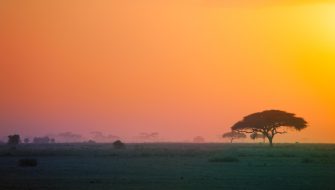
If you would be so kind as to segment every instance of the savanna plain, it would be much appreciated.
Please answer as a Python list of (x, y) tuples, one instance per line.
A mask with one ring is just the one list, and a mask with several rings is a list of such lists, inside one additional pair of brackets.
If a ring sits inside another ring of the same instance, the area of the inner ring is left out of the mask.
[[(11, 150), (7, 145), (0, 145), (0, 190), (6, 190), (83, 189), (87, 190), (100, 189), (265, 189), (269, 190), (280, 189), (318, 189), (322, 190), (335, 189), (335, 144), (276, 144), (272, 148), (263, 143), (245, 144), (205, 143), (201, 144), (187, 143), (164, 143), (126, 144), (125, 148), (115, 149), (112, 144), (89, 144), (80, 143), (76, 144), (48, 144), (44, 145), (28, 144), (23, 144)], [(24, 167), (19, 161), (26, 159), (36, 160), (36, 165)]]

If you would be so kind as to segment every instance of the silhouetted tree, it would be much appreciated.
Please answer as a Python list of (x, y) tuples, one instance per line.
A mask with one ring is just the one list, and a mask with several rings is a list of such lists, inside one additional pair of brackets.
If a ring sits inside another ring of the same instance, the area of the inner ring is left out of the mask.
[(119, 139), (121, 138), (115, 135), (111, 135), (113, 134), (106, 135), (102, 132), (98, 131), (94, 131), (90, 133), (92, 136), (92, 140), (93, 140), (97, 142), (113, 142)]
[(159, 137), (159, 133), (157, 132), (153, 132), (149, 133), (140, 133), (138, 137), (136, 138), (141, 141), (152, 142), (158, 141)]
[(113, 143), (113, 147), (116, 149), (121, 149), (125, 148), (125, 144), (119, 140), (118, 140), (114, 142)]
[(10, 135), (8, 136), (8, 140), (7, 144), (13, 147), (13, 148), (17, 147), (15, 146), (21, 143), (21, 140), (20, 135), (16, 134), (14, 135)]
[(50, 143), (50, 138), (46, 136), (47, 137), (36, 137), (33, 139), (33, 143), (38, 144), (46, 144)]
[(205, 139), (203, 137), (199, 136), (195, 137), (194, 136), (193, 142), (196, 143), (204, 143), (205, 141)]
[(259, 138), (263, 139), (263, 142), (265, 142), (265, 140), (266, 136), (262, 134), (254, 132), (255, 133), (252, 133), (251, 132), (250, 137), (252, 140), (261, 139)]
[(246, 138), (246, 135), (243, 133), (238, 132), (234, 131), (232, 131), (230, 132), (225, 133), (221, 136), (224, 138), (230, 138), (230, 142), (232, 143), (234, 139)]
[(56, 142), (54, 138), (51, 138), (50, 141), (50, 143), (55, 143)]
[(277, 110), (266, 110), (266, 111), (254, 113), (244, 117), (242, 121), (237, 122), (236, 124), (232, 126), (232, 130), (237, 132), (252, 133), (260, 133), (267, 137), (269, 141), (270, 146), (273, 146), (273, 139), (276, 134), (283, 134), (287, 132), (283, 128), (289, 128), (294, 129), (299, 131), (307, 127), (307, 123), (304, 119), (300, 117), (296, 117), (295, 114), (283, 111)]
[(25, 138), (24, 141), (25, 144), (27, 144), (31, 141), (30, 140), (29, 138)]
[(66, 132), (58, 134), (57, 139), (59, 141), (68, 142), (66, 143), (78, 142), (82, 141), (82, 135), (73, 133), (71, 132)]

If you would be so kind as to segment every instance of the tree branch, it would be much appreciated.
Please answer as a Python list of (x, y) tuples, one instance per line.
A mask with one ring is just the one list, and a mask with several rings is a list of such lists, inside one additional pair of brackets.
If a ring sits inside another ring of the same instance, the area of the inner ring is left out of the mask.
[(234, 130), (240, 133), (253, 133), (255, 131), (251, 131), (239, 130)]
[(275, 131), (275, 134), (284, 134), (288, 132), (285, 131), (281, 131), (283, 132), (277, 131)]

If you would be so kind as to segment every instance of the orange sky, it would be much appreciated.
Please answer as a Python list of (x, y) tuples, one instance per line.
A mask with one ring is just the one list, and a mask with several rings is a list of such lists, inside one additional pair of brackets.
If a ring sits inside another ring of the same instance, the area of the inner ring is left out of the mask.
[(300, 133), (296, 132), (276, 138), (281, 141), (296, 142), (335, 142), (335, 136), (335, 87), (335, 1), (298, 0), (272, 1), (258, 0), (254, 1), (238, 0), (233, 2), (217, 0), (144, 0), (114, 1), (66, 0), (48, 1), (40, 0), (24, 1), (14, 0), (8, 1), (0, 0), (0, 136), (15, 132), (26, 135), (57, 133), (65, 131), (87, 134), (91, 131), (100, 131), (121, 136), (128, 140), (142, 132), (159, 132), (161, 140), (181, 141), (190, 140), (195, 136), (201, 135), (209, 141), (219, 141), (218, 135), (229, 130), (230, 126), (247, 114), (268, 109), (280, 109), (295, 113), (305, 118), (310, 124), (308, 128)]

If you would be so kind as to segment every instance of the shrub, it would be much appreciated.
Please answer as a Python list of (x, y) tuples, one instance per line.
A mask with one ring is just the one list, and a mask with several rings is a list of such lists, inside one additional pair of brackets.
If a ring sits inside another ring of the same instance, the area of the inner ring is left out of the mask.
[(25, 138), (24, 141), (25, 144), (27, 144), (31, 141), (30, 140), (29, 138)]
[(14, 146), (20, 144), (21, 142), (20, 135), (14, 134), (16, 135), (10, 135), (8, 136), (8, 140), (7, 144), (10, 145)]
[(118, 140), (114, 142), (113, 143), (113, 147), (116, 149), (121, 149), (125, 148), (125, 144), (119, 140)]
[(36, 167), (38, 163), (36, 159), (21, 159), (18, 161), (18, 165), (21, 167)]
[(239, 162), (239, 159), (235, 157), (227, 156), (228, 157), (218, 158), (213, 158), (209, 159), (209, 162)]
[(46, 136), (47, 137), (36, 137), (33, 139), (33, 143), (38, 144), (46, 144), (50, 143), (51, 139), (50, 138)]

